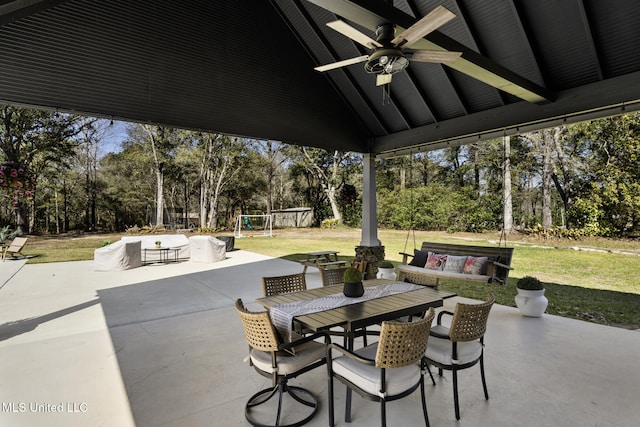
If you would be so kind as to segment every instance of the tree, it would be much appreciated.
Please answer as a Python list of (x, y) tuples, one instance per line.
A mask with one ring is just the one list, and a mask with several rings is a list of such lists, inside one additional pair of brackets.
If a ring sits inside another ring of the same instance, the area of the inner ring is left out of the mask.
[[(75, 155), (75, 148), (78, 143), (73, 139), (84, 126), (80, 121), (80, 117), (68, 114), (7, 106), (0, 106), (0, 151), (5, 162), (10, 162), (24, 168), (32, 174), (36, 180), (39, 173), (52, 163), (64, 164), (67, 160)], [(15, 204), (16, 230), (20, 233), (28, 233), (30, 224), (27, 220), (27, 206), (24, 200), (20, 200)], [(33, 216), (31, 223), (36, 222)]]
[(577, 170), (583, 173), (574, 179), (577, 183), (575, 202), (567, 216), (578, 226), (587, 227), (592, 234), (619, 236), (637, 233), (640, 229), (640, 113), (633, 113), (615, 117), (596, 120), (571, 126), (573, 137), (582, 140), (584, 145), (581, 149), (588, 159), (588, 164)]
[(539, 134), (538, 141), (540, 145), (542, 157), (542, 226), (547, 229), (551, 228), (553, 224), (551, 201), (552, 201), (551, 192), (553, 182), (552, 177), (554, 169), (552, 153), (555, 146), (555, 142), (556, 134), (553, 129), (548, 130), (542, 130)]
[(152, 156), (153, 166), (153, 170), (156, 180), (156, 200), (155, 225), (160, 226), (164, 224), (164, 211), (165, 207), (164, 196), (164, 181), (166, 172), (165, 168), (171, 166), (175, 151), (179, 143), (177, 136), (177, 130), (165, 127), (142, 124), (138, 126), (146, 133), (146, 138), (142, 141), (150, 150)]
[[(268, 140), (261, 144), (265, 161), (265, 175), (267, 188), (266, 207), (266, 214), (270, 216), (273, 206), (273, 197), (275, 190), (276, 178), (284, 175), (282, 168), (287, 159), (283, 154), (284, 148), (283, 144)], [(282, 189), (280, 189), (279, 198), (282, 201)]]
[(510, 136), (505, 135), (503, 139), (503, 163), (502, 167), (503, 177), (503, 229), (505, 233), (510, 233), (513, 228), (513, 207), (512, 194), (511, 171), (511, 149)]
[[(235, 178), (242, 171), (246, 172), (245, 177), (253, 176), (245, 164), (246, 153), (250, 144), (249, 140), (218, 134), (203, 133), (196, 136), (196, 154), (199, 173), (200, 187), (200, 217), (206, 227), (217, 229), (220, 217), (220, 203), (225, 191), (233, 191), (232, 186)], [(245, 186), (239, 183), (235, 190), (238, 191)]]
[[(337, 199), (339, 190), (341, 186), (347, 179), (349, 172), (353, 171), (356, 164), (361, 163), (361, 159), (350, 153), (340, 152), (336, 150), (330, 153), (325, 150), (306, 147), (300, 147), (290, 146), (287, 153), (302, 170), (304, 170), (307, 176), (308, 186), (318, 185), (319, 193), (326, 197), (333, 217), (340, 222), (342, 221), (342, 216)], [(319, 209), (315, 209), (316, 216), (320, 213)], [(310, 198), (311, 203), (314, 204), (314, 200)]]

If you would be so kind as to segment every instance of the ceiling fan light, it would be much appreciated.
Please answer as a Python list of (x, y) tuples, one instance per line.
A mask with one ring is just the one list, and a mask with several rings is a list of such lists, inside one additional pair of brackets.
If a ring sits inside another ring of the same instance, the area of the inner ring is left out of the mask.
[(391, 71), (387, 71), (391, 74), (393, 74), (399, 72), (403, 70), (409, 65), (409, 61), (406, 57), (402, 56), (399, 56), (395, 58), (395, 59), (391, 64), (387, 65), (387, 67), (391, 66)]
[(409, 65), (409, 61), (399, 49), (390, 49), (378, 49), (373, 53), (370, 56), (365, 65), (365, 69), (368, 73), (381, 74), (379, 73), (393, 74), (403, 70)]

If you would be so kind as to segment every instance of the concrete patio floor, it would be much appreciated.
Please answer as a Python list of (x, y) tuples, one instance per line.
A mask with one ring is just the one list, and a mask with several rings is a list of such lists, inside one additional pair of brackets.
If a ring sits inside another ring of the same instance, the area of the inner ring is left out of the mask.
[[(227, 259), (216, 264), (183, 263), (147, 266), (123, 272), (93, 272), (92, 261), (25, 265), (23, 261), (0, 262), (0, 426), (244, 426), (244, 402), (254, 393), (270, 383), (243, 362), (248, 348), (232, 305), (237, 297), (249, 304), (261, 295), (260, 276), (300, 272), (299, 264), (239, 250), (230, 252)], [(640, 390), (640, 333), (548, 315), (538, 319), (523, 318), (515, 308), (494, 305), (486, 338), (486, 366), (490, 400), (484, 401), (478, 367), (460, 373), (461, 421), (454, 418), (450, 374), (438, 379), (435, 388), (427, 381), (427, 403), (432, 426), (637, 426), (640, 421), (638, 397)], [(389, 426), (423, 426), (418, 390), (413, 395), (387, 405)], [(292, 381), (313, 391), (319, 398), (322, 408), (308, 426), (328, 426), (326, 370), (322, 367)], [(351, 426), (379, 426), (379, 405), (354, 396)], [(344, 387), (336, 386), (336, 425), (346, 425), (343, 420)], [(314, 268), (307, 272), (308, 287), (320, 287), (320, 275)], [(450, 308), (461, 298), (453, 298), (445, 304)]]

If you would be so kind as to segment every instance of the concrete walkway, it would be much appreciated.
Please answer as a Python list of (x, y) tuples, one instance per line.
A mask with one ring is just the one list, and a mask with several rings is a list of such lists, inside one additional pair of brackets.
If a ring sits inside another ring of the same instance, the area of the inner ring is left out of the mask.
[[(300, 264), (240, 251), (229, 252), (227, 260), (212, 264), (184, 263), (147, 266), (123, 272), (93, 272), (92, 261), (26, 265), (17, 260), (0, 264), (0, 375), (0, 426), (246, 426), (243, 410), (247, 398), (270, 383), (243, 362), (248, 350), (232, 303), (239, 297), (249, 304), (261, 295), (260, 276), (300, 272)], [(462, 420), (455, 422), (449, 373), (434, 386), (426, 385), (431, 426), (636, 426), (640, 417), (638, 356), (640, 352), (640, 333), (547, 315), (539, 319), (524, 318), (511, 307), (493, 306), (486, 341), (486, 363), (490, 400), (483, 399), (478, 367), (463, 372), (459, 377)], [(388, 405), (389, 426), (423, 426), (418, 391), (411, 396)], [(318, 369), (294, 380), (318, 394), (322, 407), (309, 426), (327, 426), (326, 370)], [(354, 396), (352, 426), (379, 425), (379, 405)], [(336, 386), (336, 425), (345, 425), (342, 417), (344, 389)], [(314, 268), (307, 273), (308, 287), (320, 287), (320, 276)], [(446, 302), (450, 309), (460, 298)]]

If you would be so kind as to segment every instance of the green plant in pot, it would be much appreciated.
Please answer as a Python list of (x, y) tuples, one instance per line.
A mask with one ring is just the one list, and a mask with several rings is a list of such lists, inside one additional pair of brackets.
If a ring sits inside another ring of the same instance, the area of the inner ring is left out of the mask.
[(344, 283), (343, 292), (345, 296), (350, 297), (361, 297), (364, 293), (364, 288), (362, 282), (362, 273), (356, 268), (350, 267), (345, 270), (343, 275)]
[(379, 262), (377, 266), (378, 270), (376, 277), (380, 279), (387, 279), (394, 280), (396, 279), (396, 275), (394, 271), (394, 267), (393, 263), (387, 260), (382, 260), (384, 261)]
[(543, 290), (544, 288), (543, 284), (540, 280), (535, 277), (531, 276), (524, 276), (518, 280), (516, 286), (518, 289), (529, 290)]
[(530, 276), (526, 276), (519, 279), (516, 284), (518, 295), (515, 296), (516, 305), (524, 316), (533, 317), (541, 317), (548, 305), (548, 299), (544, 296), (545, 290), (543, 283), (537, 278)]

